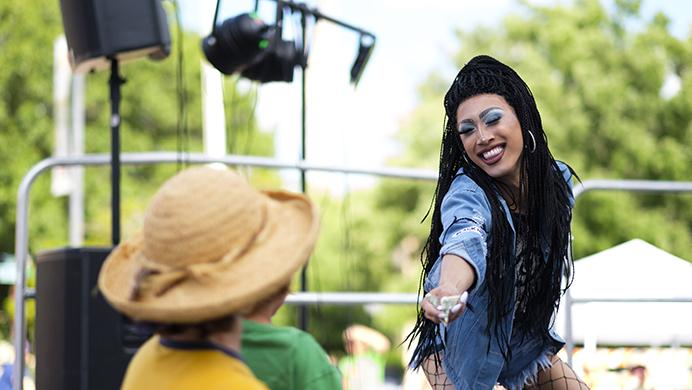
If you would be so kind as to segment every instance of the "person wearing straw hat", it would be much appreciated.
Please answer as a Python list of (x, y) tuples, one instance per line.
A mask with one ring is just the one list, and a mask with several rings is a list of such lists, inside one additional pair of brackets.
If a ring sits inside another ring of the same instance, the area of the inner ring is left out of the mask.
[(258, 302), (280, 290), (306, 262), (316, 240), (318, 229), (317, 211), (311, 202), (303, 195), (280, 191), (256, 191), (239, 176), (231, 171), (197, 167), (184, 170), (165, 182), (148, 205), (140, 235), (117, 246), (106, 260), (100, 272), (98, 286), (108, 302), (117, 310), (137, 321), (154, 327), (156, 333), (139, 350), (130, 363), (122, 386), (124, 390), (147, 389), (267, 389), (247, 368), (240, 354), (242, 325), (241, 315)]

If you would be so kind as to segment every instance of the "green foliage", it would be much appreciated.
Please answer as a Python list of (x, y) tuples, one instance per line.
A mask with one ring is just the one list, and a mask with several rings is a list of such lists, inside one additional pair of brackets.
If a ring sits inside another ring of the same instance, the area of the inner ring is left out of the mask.
[[(0, 8), (2, 19), (9, 21), (0, 26), (1, 63), (5, 71), (0, 77), (3, 102), (0, 106), (0, 124), (4, 130), (0, 156), (4, 168), (0, 174), (0, 200), (0, 250), (12, 252), (14, 245), (14, 216), (17, 187), (21, 178), (33, 164), (52, 154), (53, 131), (52, 104), (52, 62), (53, 42), (62, 31), (58, 3), (51, 1), (34, 0), (16, 4), (4, 3)], [(121, 74), (126, 81), (122, 88), (121, 117), (121, 152), (138, 152), (182, 149), (191, 152), (202, 150), (202, 130), (200, 84), (201, 53), (198, 35), (183, 33), (183, 47), (186, 115), (182, 123), (179, 119), (179, 103), (177, 92), (178, 46), (175, 22), (170, 20), (171, 30), (174, 40), (173, 54), (163, 61), (140, 60), (121, 65)], [(236, 78), (225, 80), (224, 93), (231, 97), (225, 106), (228, 125), (228, 148), (230, 152), (264, 155), (273, 155), (273, 134), (260, 132), (254, 118), (255, 90), (240, 91)], [(49, 175), (39, 178), (32, 191), (30, 229), (32, 250), (39, 250), (64, 244), (66, 240), (66, 200), (51, 198), (49, 190)], [(122, 171), (122, 207), (124, 236), (137, 230), (143, 206), (161, 182), (174, 173), (179, 167), (169, 166), (123, 166)], [(104, 71), (87, 75), (86, 108), (86, 153), (109, 153), (111, 145), (109, 124), (110, 110), (108, 80), (110, 72)], [(100, 245), (110, 241), (110, 171), (106, 166), (86, 169), (86, 240), (87, 244)], [(277, 184), (277, 176), (260, 171), (259, 177), (251, 180), (264, 185)]]
[[(570, 5), (535, 6), (524, 1), (524, 12), (508, 16), (500, 25), (457, 32), (459, 49), (452, 60), (459, 68), (474, 55), (485, 53), (496, 57), (514, 67), (530, 85), (538, 103), (553, 155), (573, 166), (583, 180), (595, 178), (667, 180), (690, 180), (692, 129), (692, 35), (683, 41), (669, 34), (667, 16), (659, 14), (646, 21), (639, 15), (641, 2), (637, 0), (617, 0), (615, 12), (609, 13), (597, 0), (579, 0)], [(323, 290), (416, 291), (420, 272), (419, 255), (428, 233), (430, 220), (420, 223), (428, 210), (434, 191), (433, 183), (385, 179), (369, 192), (352, 194), (340, 204), (330, 204), (323, 219), (323, 231), (311, 270), (313, 277), (320, 280)], [(573, 222), (575, 257), (579, 258), (634, 238), (641, 238), (683, 258), (692, 259), (692, 207), (690, 195), (649, 195), (595, 191), (578, 198)], [(432, 73), (419, 88), (419, 104), (396, 135), (405, 152), (390, 161), (391, 165), (437, 169), (444, 112), (441, 101), (454, 76)], [(385, 331), (395, 344), (403, 338), (402, 326), (415, 318), (411, 306), (388, 306), (367, 311), (371, 316), (368, 324)], [(681, 89), (674, 97), (666, 98), (660, 94), (664, 81), (672, 73), (681, 79)], [(330, 221), (340, 213), (346, 215), (338, 222)], [(638, 26), (635, 31), (624, 28), (633, 25)]]
[[(597, 0), (580, 0), (571, 5), (547, 6), (524, 4), (525, 14), (508, 16), (499, 28), (479, 28), (473, 31), (457, 31), (460, 49), (453, 60), (459, 67), (474, 55), (484, 53), (497, 57), (515, 68), (531, 87), (537, 100), (553, 154), (572, 165), (583, 179), (596, 178), (666, 180), (688, 180), (692, 157), (688, 151), (692, 132), (692, 36), (685, 41), (672, 36), (668, 30), (668, 18), (659, 13), (649, 21), (639, 17), (640, 0), (617, 0), (615, 13), (610, 15)], [(692, 214), (689, 195), (669, 196), (652, 196), (593, 193), (579, 199), (575, 211), (575, 254), (577, 258), (639, 236), (683, 258), (692, 259)], [(398, 160), (410, 162), (423, 161), (429, 169), (437, 159), (438, 146), (432, 147), (431, 140), (439, 143), (443, 112), (441, 102), (449, 82), (440, 84), (438, 76), (433, 76), (421, 89), (421, 103), (401, 132), (401, 138), (408, 151)], [(671, 98), (662, 97), (661, 90), (665, 80), (672, 75), (679, 77), (682, 85), (680, 91)], [(625, 21), (640, 26), (637, 31), (624, 30)]]
[[(0, 145), (0, 228), (0, 251), (14, 253), (14, 227), (17, 190), (22, 177), (34, 163), (52, 152), (52, 96), (50, 88), (52, 77), (51, 61), (53, 50), (53, 42), (61, 30), (58, 3), (49, 1), (38, 2), (0, 2), (0, 66), (3, 70), (0, 74), (0, 128), (2, 132), (2, 141)], [(66, 225), (58, 209), (48, 204), (48, 196), (32, 196), (32, 210), (35, 215), (40, 213), (42, 218), (32, 218), (31, 233), (36, 234), (51, 230), (59, 235), (67, 230), (57, 227)], [(48, 180), (39, 180), (35, 185), (35, 194), (48, 194)]]
[[(614, 13), (607, 12), (597, 0), (578, 0), (569, 5), (537, 6), (524, 2), (524, 12), (506, 17), (498, 28), (479, 27), (472, 31), (458, 31), (459, 50), (452, 60), (459, 67), (475, 54), (488, 53), (510, 64), (525, 78), (535, 94), (554, 156), (572, 165), (583, 178), (621, 178), (667, 180), (690, 180), (692, 132), (692, 35), (683, 41), (669, 34), (667, 17), (661, 13), (646, 21), (640, 16), (641, 0), (616, 0)], [(416, 291), (420, 273), (419, 257), (429, 229), (429, 219), (421, 223), (429, 208), (434, 190), (434, 183), (386, 179), (371, 190), (354, 192), (341, 199), (317, 191), (311, 194), (322, 211), (322, 232), (307, 273), (311, 291)], [(51, 155), (53, 147), (52, 56), (54, 39), (62, 32), (58, 2), (51, 0), (30, 0), (18, 2), (0, 2), (0, 129), (0, 165), (0, 252), (14, 252), (15, 199), (20, 180), (33, 164)], [(176, 150), (182, 138), (186, 151), (202, 150), (202, 129), (199, 68), (201, 60), (198, 37), (185, 32), (183, 44), (187, 113), (184, 127), (178, 124), (177, 53), (162, 62), (142, 60), (122, 65), (121, 72), (127, 83), (122, 87), (122, 152)], [(578, 199), (574, 217), (575, 253), (578, 258), (638, 236), (683, 258), (692, 259), (692, 209), (689, 196), (646, 196), (621, 193), (590, 193)], [(419, 87), (419, 104), (396, 135), (405, 152), (389, 161), (391, 165), (437, 169), (443, 120), (442, 97), (454, 75), (433, 74)], [(341, 350), (341, 329), (357, 321), (384, 330), (396, 347), (414, 315), (412, 306), (319, 306), (311, 309), (310, 331), (330, 350)], [(229, 153), (273, 155), (272, 134), (260, 131), (254, 119), (255, 87), (245, 85), (236, 78), (227, 78), (224, 87)], [(67, 240), (67, 200), (51, 196), (49, 178), (46, 174), (33, 185), (29, 226), (31, 253), (65, 244)], [(140, 227), (145, 203), (161, 183), (179, 168), (174, 165), (123, 167), (122, 192), (123, 237), (134, 234)], [(103, 166), (86, 169), (87, 239), (88, 245), (106, 245), (110, 241), (109, 170)], [(110, 151), (108, 85), (108, 72), (88, 74), (86, 152), (103, 153)], [(245, 169), (254, 184), (265, 187), (278, 186), (278, 176), (266, 169)], [(668, 75), (675, 74), (681, 81), (681, 90), (674, 97), (662, 98), (660, 91)], [(280, 311), (281, 322), (295, 323), (295, 307)], [(176, 23), (170, 22), (177, 51)], [(638, 26), (636, 32), (625, 28), (632, 25)]]
[[(21, 179), (35, 163), (52, 155), (54, 135), (53, 112), (53, 44), (62, 32), (59, 2), (52, 0), (29, 0), (17, 2), (0, 2), (0, 86), (0, 127), (2, 134), (0, 145), (0, 252), (14, 253), (15, 214), (17, 191)], [(121, 64), (120, 72), (126, 83), (122, 86), (121, 119), (121, 152), (172, 151), (179, 149), (190, 152), (202, 152), (202, 132), (200, 70), (202, 58), (199, 36), (185, 32), (178, 34), (173, 14), (169, 11), (169, 22), (173, 43), (172, 53), (167, 59), (157, 62), (146, 59)], [(229, 152), (273, 156), (273, 134), (260, 131), (254, 118), (255, 86), (239, 88), (237, 78), (227, 78), (224, 85), (225, 109)], [(31, 191), (29, 222), (30, 253), (67, 245), (67, 199), (52, 197), (50, 190), (50, 175), (46, 174), (38, 178)], [(183, 166), (169, 163), (168, 165), (123, 166), (121, 186), (122, 237), (126, 238), (139, 231), (146, 203), (163, 181)], [(90, 167), (85, 170), (86, 226), (85, 245), (110, 245), (110, 171), (108, 167)], [(110, 72), (104, 71), (86, 75), (86, 153), (110, 153), (110, 109), (108, 79)], [(245, 173), (255, 185), (264, 187), (278, 185), (278, 174), (262, 169), (244, 169)], [(182, 79), (186, 86), (185, 102), (187, 115), (180, 121), (177, 75), (180, 42), (184, 61)], [(27, 314), (31, 316), (32, 307), (28, 305)]]
[[(173, 151), (179, 148), (192, 152), (201, 152), (203, 144), (201, 86), (200, 68), (202, 57), (197, 34), (184, 33), (183, 54), (186, 114), (182, 123), (179, 115), (176, 80), (179, 63), (176, 52), (162, 62), (146, 61), (142, 60), (124, 65), (120, 73), (128, 81), (122, 86), (121, 125), (122, 152), (160, 151), (164, 150)], [(254, 116), (256, 93), (254, 86), (240, 91), (237, 76), (224, 80), (225, 112), (227, 124), (227, 152), (269, 156), (273, 154), (273, 134), (259, 131)], [(124, 236), (135, 233), (140, 228), (144, 205), (158, 187), (181, 167), (176, 165), (123, 166), (122, 199)], [(87, 96), (87, 126), (86, 149), (88, 153), (109, 153), (110, 149), (108, 71), (90, 75)], [(107, 242), (110, 235), (109, 185), (110, 175), (108, 168), (89, 168), (87, 172), (87, 221), (95, 221), (87, 227), (87, 241), (97, 243)], [(245, 173), (255, 185), (266, 186), (277, 184), (278, 176), (263, 170), (244, 169)], [(172, 33), (177, 27), (171, 22)]]

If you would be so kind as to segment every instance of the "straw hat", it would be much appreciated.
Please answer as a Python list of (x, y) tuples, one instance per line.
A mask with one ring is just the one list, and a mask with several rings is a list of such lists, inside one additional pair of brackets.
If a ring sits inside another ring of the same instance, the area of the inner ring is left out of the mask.
[(137, 237), (116, 247), (106, 260), (100, 272), (98, 284), (105, 297), (116, 309), (137, 320), (164, 323), (195, 323), (214, 319), (241, 311), (275, 292), (289, 282), (293, 274), (305, 264), (313, 248), (318, 232), (318, 217), (316, 209), (306, 196), (282, 191), (256, 191), (241, 177), (231, 171), (197, 167), (184, 170), (164, 183), (150, 203), (145, 214), (142, 233)]

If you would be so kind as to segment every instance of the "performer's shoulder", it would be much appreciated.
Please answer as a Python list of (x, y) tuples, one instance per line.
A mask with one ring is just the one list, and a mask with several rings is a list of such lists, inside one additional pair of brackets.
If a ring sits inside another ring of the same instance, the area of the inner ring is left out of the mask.
[(454, 191), (458, 191), (471, 192), (475, 193), (477, 192), (483, 194), (483, 192), (479, 185), (467, 174), (461, 169), (460, 169), (454, 178), (450, 187), (450, 192)]
[(556, 160), (556, 165), (557, 163), (558, 168), (564, 179), (564, 180), (570, 184), (572, 184), (572, 179), (574, 175), (574, 172), (572, 168), (566, 163), (562, 161), (558, 160)]

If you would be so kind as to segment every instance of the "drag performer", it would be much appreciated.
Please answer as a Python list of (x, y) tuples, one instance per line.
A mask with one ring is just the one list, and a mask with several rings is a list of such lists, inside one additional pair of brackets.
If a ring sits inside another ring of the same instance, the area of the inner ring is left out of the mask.
[(498, 383), (508, 389), (588, 389), (585, 383), (556, 354), (565, 344), (552, 328), (562, 289), (563, 275), (568, 282), (573, 268), (569, 248), (572, 196), (571, 183), (574, 172), (569, 166), (554, 159), (549, 151), (539, 112), (530, 89), (513, 69), (489, 56), (477, 56), (469, 61), (458, 73), (444, 99), (446, 115), (431, 229), (422, 257), (424, 298), (421, 303), (416, 327), (410, 336), (418, 341), (411, 364), (415, 368), (422, 367), (434, 389), (478, 390), (491, 389)]

